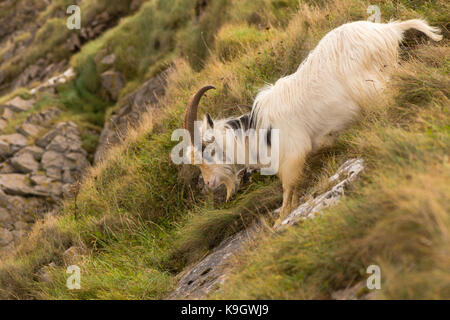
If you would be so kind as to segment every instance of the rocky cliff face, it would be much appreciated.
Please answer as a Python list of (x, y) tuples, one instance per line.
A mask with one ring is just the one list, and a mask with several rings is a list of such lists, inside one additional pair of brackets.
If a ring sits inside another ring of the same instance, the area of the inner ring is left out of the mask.
[[(21, 124), (16, 126), (14, 133), (0, 135), (0, 254), (12, 249), (30, 228), (32, 223), (46, 214), (57, 212), (59, 201), (71, 192), (75, 182), (79, 181), (84, 171), (89, 165), (87, 152), (82, 148), (80, 134), (76, 124), (70, 121), (52, 124), (61, 112), (58, 108), (50, 108), (41, 112), (31, 113)], [(119, 109), (105, 123), (95, 155), (95, 161), (100, 161), (109, 147), (119, 142), (121, 137), (125, 136), (128, 128), (138, 124), (142, 114), (150, 107), (158, 108), (158, 99), (164, 95), (168, 69), (147, 81), (123, 100)], [(21, 113), (29, 111), (36, 105), (34, 98), (27, 100), (17, 96), (0, 107), (0, 131), (10, 126), (10, 122)], [(43, 82), (30, 91), (33, 95), (39, 91), (53, 92), (56, 85), (69, 81), (75, 74), (71, 68), (66, 71)], [(109, 86), (108, 81), (104, 81), (103, 90), (110, 92), (118, 92)]]
[[(61, 112), (56, 108), (51, 108), (44, 111), (30, 114), (21, 125), (16, 126), (16, 133), (0, 135), (0, 156), (2, 161), (0, 165), (0, 251), (13, 248), (34, 221), (43, 215), (57, 209), (59, 200), (69, 191), (71, 186), (81, 175), (83, 171), (89, 164), (86, 158), (87, 154), (81, 145), (80, 135), (76, 125), (71, 121), (59, 123), (55, 126), (50, 126), (51, 121)], [(2, 113), (0, 124), (7, 126), (9, 121), (17, 114), (28, 110), (34, 106), (34, 99), (27, 100), (17, 97), (0, 107)]]
[[(136, 90), (124, 99), (118, 111), (113, 112), (110, 118), (106, 123), (100, 137), (99, 145), (95, 154), (95, 162), (99, 162), (110, 147), (120, 142), (121, 137), (125, 137), (129, 127), (137, 126), (140, 122), (141, 114), (148, 110), (148, 108), (159, 108), (158, 100), (165, 94), (166, 78), (171, 69), (169, 68), (158, 75), (146, 81)], [(121, 76), (115, 76), (113, 71), (103, 73), (103, 87), (114, 96), (115, 91), (112, 78), (119, 79)], [(106, 58), (112, 59), (111, 55)]]

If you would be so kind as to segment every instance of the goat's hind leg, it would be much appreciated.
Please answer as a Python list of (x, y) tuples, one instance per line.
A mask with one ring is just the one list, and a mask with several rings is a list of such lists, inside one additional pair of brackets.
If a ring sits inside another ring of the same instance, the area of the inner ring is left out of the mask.
[(290, 214), (293, 209), (295, 209), (298, 204), (298, 193), (296, 189), (302, 174), (304, 162), (304, 157), (300, 157), (291, 160), (284, 163), (281, 171), (280, 169), (280, 178), (282, 182), (283, 190), (283, 202), (279, 217), (274, 226), (280, 225), (285, 218)]

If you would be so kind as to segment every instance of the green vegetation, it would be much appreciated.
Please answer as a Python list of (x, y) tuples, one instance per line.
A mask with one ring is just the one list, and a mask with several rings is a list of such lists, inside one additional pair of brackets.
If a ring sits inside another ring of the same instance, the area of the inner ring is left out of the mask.
[[(195, 169), (176, 166), (170, 161), (170, 150), (177, 143), (170, 140), (172, 130), (181, 127), (185, 107), (192, 93), (207, 82), (218, 88), (203, 98), (200, 112), (209, 111), (214, 117), (242, 113), (261, 86), (293, 72), (326, 32), (348, 21), (366, 18), (368, 2), (359, 0), (302, 1), (275, 0), (212, 1), (198, 17), (194, 5), (182, 0), (165, 1), (149, 0), (134, 14), (83, 48), (71, 61), (78, 71), (76, 82), (59, 87), (57, 100), (68, 110), (96, 126), (101, 125), (108, 104), (96, 94), (101, 69), (97, 69), (98, 54), (116, 53), (114, 68), (124, 73), (128, 83), (121, 96), (169, 63), (177, 67), (169, 77), (167, 92), (162, 104), (165, 108), (155, 116), (145, 115), (141, 126), (131, 132), (123, 143), (110, 151), (106, 160), (89, 170), (76, 197), (65, 200), (60, 214), (36, 224), (30, 236), (15, 252), (0, 262), (0, 298), (91, 299), (115, 298), (132, 299), (163, 299), (176, 285), (176, 274), (197, 261), (224, 239), (261, 218), (270, 226), (273, 219), (271, 211), (281, 204), (281, 189), (276, 178), (256, 176), (228, 203), (218, 203), (197, 189)], [(366, 266), (378, 263), (383, 271), (381, 298), (450, 298), (448, 234), (450, 230), (448, 173), (449, 129), (449, 54), (448, 39), (438, 44), (418, 44), (408, 48), (408, 53), (383, 100), (366, 107), (361, 121), (342, 136), (334, 147), (310, 157), (301, 189), (305, 197), (326, 187), (327, 178), (345, 159), (361, 156), (365, 159), (367, 167), (362, 176), (337, 207), (327, 210), (323, 216), (300, 224), (275, 236), (268, 227), (259, 234), (258, 240), (248, 246), (242, 256), (236, 256), (228, 282), (210, 298), (254, 299), (330, 298), (331, 293), (364, 280)], [(383, 19), (422, 17), (443, 28), (450, 19), (442, 14), (448, 3), (440, 0), (426, 2), (408, 1), (380, 1)], [(72, 246), (79, 251), (69, 262), (82, 268), (82, 290), (66, 290), (66, 266), (68, 257), (63, 253)], [(52, 262), (56, 265), (49, 269), (51, 281), (41, 280), (40, 269)]]

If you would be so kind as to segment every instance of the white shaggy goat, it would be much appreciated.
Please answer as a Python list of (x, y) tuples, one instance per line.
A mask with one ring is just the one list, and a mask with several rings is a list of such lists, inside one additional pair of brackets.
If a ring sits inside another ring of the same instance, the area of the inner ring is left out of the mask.
[[(242, 134), (235, 129), (279, 129), (279, 169), (278, 173), (283, 189), (283, 203), (278, 223), (284, 219), (291, 210), (297, 206), (299, 198), (296, 189), (307, 154), (333, 142), (334, 138), (356, 118), (360, 110), (361, 103), (377, 95), (385, 85), (393, 68), (397, 66), (399, 45), (405, 31), (409, 29), (417, 29), (436, 41), (441, 40), (442, 36), (438, 34), (439, 29), (431, 27), (424, 21), (415, 19), (402, 22), (392, 22), (385, 24), (362, 21), (345, 24), (329, 32), (303, 62), (295, 73), (280, 79), (276, 83), (261, 90), (255, 100), (251, 113), (240, 117), (213, 121), (209, 115), (205, 115), (200, 132), (203, 147), (222, 139), (226, 129), (235, 130), (238, 148), (246, 148), (245, 139), (238, 139)], [(200, 163), (200, 168), (206, 185), (210, 188), (215, 188), (224, 183), (227, 189), (227, 199), (235, 192), (238, 173), (246, 165), (228, 164)], [(199, 90), (193, 97), (187, 109), (185, 119), (185, 127), (193, 138), (199, 100), (206, 91), (214, 87), (208, 86)], [(200, 150), (194, 146), (191, 156), (197, 156)], [(207, 130), (214, 128), (213, 136), (206, 134)], [(221, 156), (216, 154), (213, 158)]]

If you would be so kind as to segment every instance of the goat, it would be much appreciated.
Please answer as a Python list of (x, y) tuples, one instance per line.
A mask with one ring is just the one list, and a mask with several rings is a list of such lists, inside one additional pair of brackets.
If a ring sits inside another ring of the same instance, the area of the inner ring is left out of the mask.
[[(283, 191), (283, 204), (276, 225), (282, 222), (294, 207), (298, 206), (299, 196), (296, 187), (300, 179), (306, 156), (310, 153), (333, 143), (336, 137), (356, 119), (364, 102), (380, 93), (385, 86), (391, 72), (397, 66), (399, 44), (402, 40), (404, 32), (409, 29), (418, 29), (436, 42), (442, 39), (438, 28), (431, 27), (424, 20), (415, 19), (402, 22), (397, 21), (385, 24), (360, 21), (345, 24), (331, 31), (322, 38), (316, 47), (300, 65), (296, 72), (280, 79), (274, 84), (263, 88), (257, 95), (250, 113), (239, 117), (218, 120), (214, 120), (206, 113), (199, 129), (203, 147), (221, 140), (227, 131), (232, 130), (235, 134), (238, 148), (246, 148), (245, 139), (241, 139), (238, 130), (259, 129), (279, 129), (279, 168), (278, 175), (282, 183)], [(235, 191), (238, 184), (238, 174), (247, 164), (218, 164), (213, 162), (199, 164), (206, 186), (213, 189), (223, 184), (227, 187), (227, 201)], [(184, 125), (191, 138), (191, 158), (201, 151), (192, 144), (195, 132), (194, 123), (197, 117), (198, 104), (203, 94), (214, 87), (207, 86), (202, 88), (193, 96), (186, 110)], [(217, 159), (222, 155), (216, 154), (212, 158)], [(213, 128), (213, 134), (206, 134)]]

